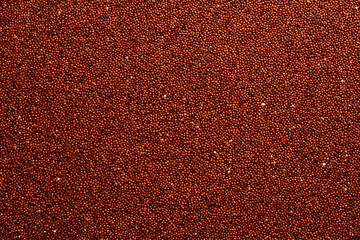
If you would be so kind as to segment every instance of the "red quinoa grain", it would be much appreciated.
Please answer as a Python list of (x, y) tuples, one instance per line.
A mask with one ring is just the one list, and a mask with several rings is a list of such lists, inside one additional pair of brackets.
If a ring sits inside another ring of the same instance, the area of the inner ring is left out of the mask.
[(359, 56), (360, 16), (358, 1), (326, 1), (308, 0), (286, 1), (102, 1), (7, 1), (0, 2), (0, 201), (0, 239), (356, 239), (360, 238), (359, 156), (360, 130), (359, 126), (360, 80)]

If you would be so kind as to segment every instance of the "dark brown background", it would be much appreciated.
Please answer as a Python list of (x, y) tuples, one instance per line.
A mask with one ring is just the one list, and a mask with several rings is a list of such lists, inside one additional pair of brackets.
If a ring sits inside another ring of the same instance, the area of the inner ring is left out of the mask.
[(360, 19), (359, 1), (345, 0), (318, 1), (313, 0), (283, 1), (237, 0), (225, 1), (0, 1), (0, 239), (360, 239), (359, 161)]

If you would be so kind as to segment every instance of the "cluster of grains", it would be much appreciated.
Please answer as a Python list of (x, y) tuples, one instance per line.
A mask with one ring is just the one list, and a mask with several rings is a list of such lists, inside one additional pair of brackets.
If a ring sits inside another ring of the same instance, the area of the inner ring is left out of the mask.
[(58, 1), (32, 0), (22, 1), (4, 0), (0, 5), (0, 239), (360, 239), (360, 199), (359, 195), (360, 147), (359, 107), (360, 101), (360, 5), (359, 1), (319, 0), (276, 1), (250, 0), (181, 1), (177, 0), (91, 1), (80, 0)]

